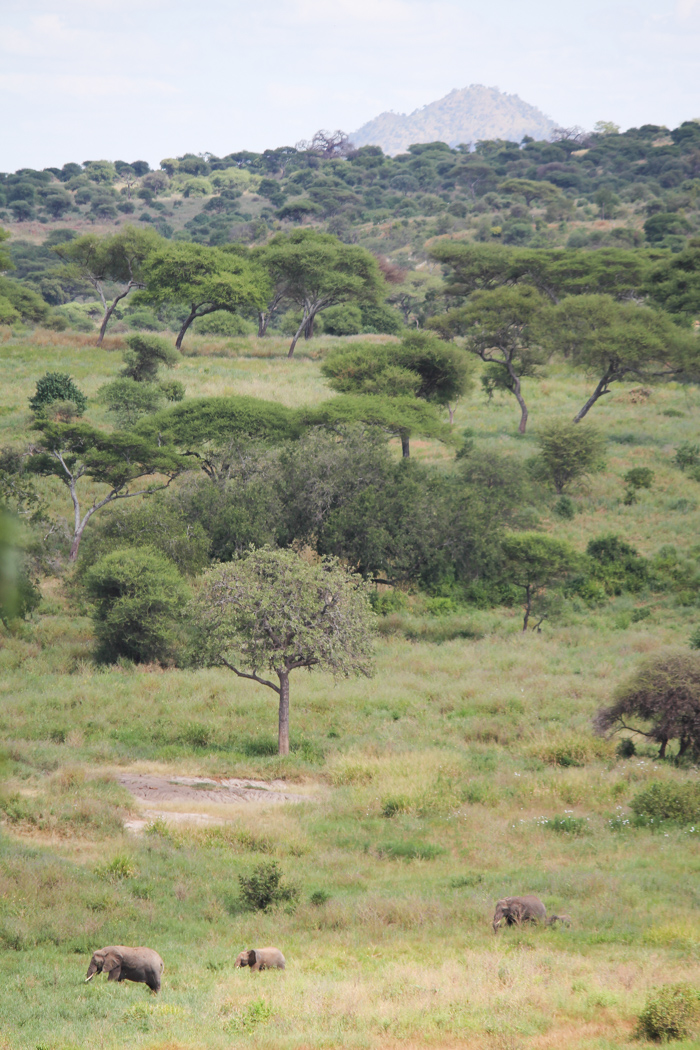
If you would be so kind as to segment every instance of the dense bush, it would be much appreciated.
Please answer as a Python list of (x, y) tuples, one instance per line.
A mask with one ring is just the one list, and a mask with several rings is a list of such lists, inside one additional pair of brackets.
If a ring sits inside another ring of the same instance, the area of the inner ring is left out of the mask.
[(640, 1037), (655, 1041), (665, 1041), (686, 1039), (692, 1034), (700, 1014), (700, 994), (697, 989), (685, 984), (665, 985), (650, 994), (638, 1021), (638, 1033)]
[(100, 558), (85, 575), (85, 586), (94, 606), (93, 616), (97, 643), (95, 655), (98, 662), (111, 663), (122, 657), (138, 663), (156, 661), (167, 664), (174, 660), (177, 641), (178, 616), (188, 597), (188, 590), (177, 569), (165, 556), (151, 547), (121, 549)]
[(283, 874), (277, 862), (271, 861), (258, 865), (250, 875), (238, 875), (241, 902), (246, 909), (266, 911), (275, 904), (296, 901), (300, 891), (295, 887), (282, 885)]
[(700, 782), (680, 783), (669, 781), (659, 781), (648, 786), (634, 796), (630, 803), (630, 807), (637, 816), (646, 822), (652, 819), (656, 822), (663, 821), (671, 821), (679, 824), (700, 823)]
[(29, 399), (30, 407), (36, 412), (40, 412), (56, 402), (72, 402), (75, 406), (75, 414), (80, 416), (84, 413), (88, 400), (69, 375), (65, 373), (52, 373), (48, 372), (37, 382), (35, 394)]

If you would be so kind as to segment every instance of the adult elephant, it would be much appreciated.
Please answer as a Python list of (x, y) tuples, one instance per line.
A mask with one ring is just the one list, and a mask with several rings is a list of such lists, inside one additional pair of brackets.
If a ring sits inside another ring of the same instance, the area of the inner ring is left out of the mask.
[(514, 925), (521, 926), (524, 922), (539, 923), (545, 923), (547, 918), (546, 908), (543, 903), (537, 896), (531, 895), (520, 896), (504, 898), (496, 902), (493, 924), (494, 933), (497, 933), (503, 921), (509, 926)]
[(146, 984), (154, 993), (159, 992), (164, 965), (162, 958), (156, 951), (147, 947), (131, 947), (118, 945), (105, 947), (94, 952), (84, 981), (89, 982), (96, 973), (108, 972), (108, 981), (120, 981), (127, 980)]

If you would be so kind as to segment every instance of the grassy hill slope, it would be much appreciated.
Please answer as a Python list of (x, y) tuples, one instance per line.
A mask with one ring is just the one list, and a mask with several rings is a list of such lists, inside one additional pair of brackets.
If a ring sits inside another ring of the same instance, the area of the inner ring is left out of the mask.
[[(665, 982), (698, 981), (700, 952), (699, 825), (635, 826), (630, 802), (650, 783), (698, 783), (697, 769), (661, 762), (644, 742), (629, 759), (592, 733), (590, 719), (639, 660), (668, 646), (685, 648), (698, 620), (698, 594), (668, 587), (612, 597), (591, 608), (573, 598), (538, 632), (522, 635), (520, 608), (457, 607), (439, 617), (424, 595), (409, 596), (407, 608), (380, 620), (375, 678), (339, 683), (322, 675), (299, 675), (292, 681), (292, 755), (282, 761), (274, 754), (275, 696), (225, 672), (93, 664), (90, 614), (67, 574), (45, 580), (43, 602), (32, 623), (0, 636), (0, 739), (7, 755), (0, 804), (0, 1007), (0, 1047), (67, 1050), (90, 1046), (185, 1050), (231, 1047), (347, 1047), (612, 1048), (627, 1044), (648, 993)], [(607, 439), (607, 468), (571, 492), (577, 513), (567, 522), (545, 506), (540, 526), (583, 550), (589, 538), (614, 531), (650, 558), (669, 543), (690, 564), (696, 562), (700, 486), (672, 465), (678, 443), (697, 440), (698, 390), (671, 384), (641, 397), (625, 384), (592, 414)], [(337, 341), (322, 335), (289, 363), (284, 340), (193, 340), (176, 373), (190, 395), (251, 392), (296, 406), (331, 396), (319, 372), (320, 357)], [(288, 807), (187, 805), (208, 822), (196, 824), (155, 817), (140, 837), (123, 829), (141, 810), (113, 777), (125, 769), (176, 775), (281, 778), (298, 785), (314, 800)], [(46, 367), (69, 371), (89, 395), (120, 368), (119, 337), (99, 351), (72, 333), (40, 332), (15, 336), (5, 329), (2, 443), (26, 441), (31, 421), (26, 402)], [(511, 399), (474, 397), (457, 407), (456, 427), (469, 427), (478, 450), (498, 449), (521, 463), (532, 453), (539, 424), (574, 413), (591, 381), (561, 365), (528, 390), (533, 433), (518, 439)], [(109, 943), (150, 944), (165, 960), (164, 988), (157, 1000), (140, 984), (82, 983), (92, 949)], [(572, 915), (571, 929), (490, 930), (495, 899), (527, 891), (540, 895), (550, 911)], [(297, 903), (251, 913), (240, 905), (238, 877), (272, 860), (298, 892)], [(287, 956), (287, 969), (254, 975), (232, 967), (240, 949), (276, 943)], [(654, 485), (632, 506), (623, 504), (623, 473), (637, 465), (654, 470)], [(437, 444), (413, 441), (413, 453), (450, 471), (454, 461)], [(67, 514), (66, 493), (48, 479), (42, 488), (54, 514)]]

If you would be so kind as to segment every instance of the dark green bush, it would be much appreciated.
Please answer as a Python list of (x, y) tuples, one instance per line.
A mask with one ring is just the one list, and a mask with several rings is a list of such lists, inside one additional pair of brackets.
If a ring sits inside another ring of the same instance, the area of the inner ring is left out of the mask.
[(316, 907), (321, 907), (331, 899), (331, 895), (324, 890), (320, 889), (315, 891), (310, 894), (309, 900), (312, 905)]
[(624, 759), (628, 759), (636, 755), (636, 746), (633, 739), (629, 737), (625, 737), (616, 744), (615, 754), (619, 758)]
[(239, 875), (240, 895), (241, 902), (246, 909), (266, 911), (275, 904), (285, 902), (294, 902), (300, 893), (296, 887), (282, 885), (283, 874), (277, 862), (271, 861), (258, 865), (249, 876)]
[(565, 520), (570, 520), (574, 518), (575, 514), (575, 505), (570, 496), (562, 495), (554, 506), (554, 513), (559, 517)]
[(163, 663), (173, 662), (177, 640), (177, 626), (179, 615), (188, 597), (188, 589), (175, 565), (159, 552), (150, 547), (120, 549), (99, 559), (85, 575), (85, 587), (94, 604), (94, 619), (97, 642), (96, 659), (104, 663), (114, 663), (121, 657), (138, 663), (156, 661)]
[(686, 984), (665, 985), (650, 994), (638, 1021), (638, 1035), (643, 1038), (663, 1042), (688, 1038), (693, 1032), (700, 1014), (700, 994), (698, 990)]
[(39, 412), (55, 402), (72, 402), (75, 406), (75, 414), (80, 416), (84, 413), (88, 399), (78, 388), (68, 373), (47, 373), (37, 382), (35, 394), (29, 399), (30, 406), (35, 412)]
[(659, 781), (637, 793), (630, 802), (630, 807), (642, 823), (666, 821), (683, 824), (700, 822), (700, 782), (676, 783), (669, 781)]

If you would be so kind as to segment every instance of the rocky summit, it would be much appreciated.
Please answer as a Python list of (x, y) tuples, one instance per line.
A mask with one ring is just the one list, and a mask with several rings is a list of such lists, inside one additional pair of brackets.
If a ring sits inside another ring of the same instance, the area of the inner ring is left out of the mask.
[(379, 145), (387, 155), (395, 155), (406, 151), (411, 144), (442, 141), (452, 146), (487, 139), (502, 139), (519, 142), (526, 136), (540, 140), (548, 138), (557, 123), (536, 107), (520, 99), (517, 95), (504, 93), (497, 88), (480, 85), (472, 85), (466, 88), (453, 90), (442, 99), (428, 104), (408, 115), (386, 112), (369, 121), (350, 136), (356, 146)]

